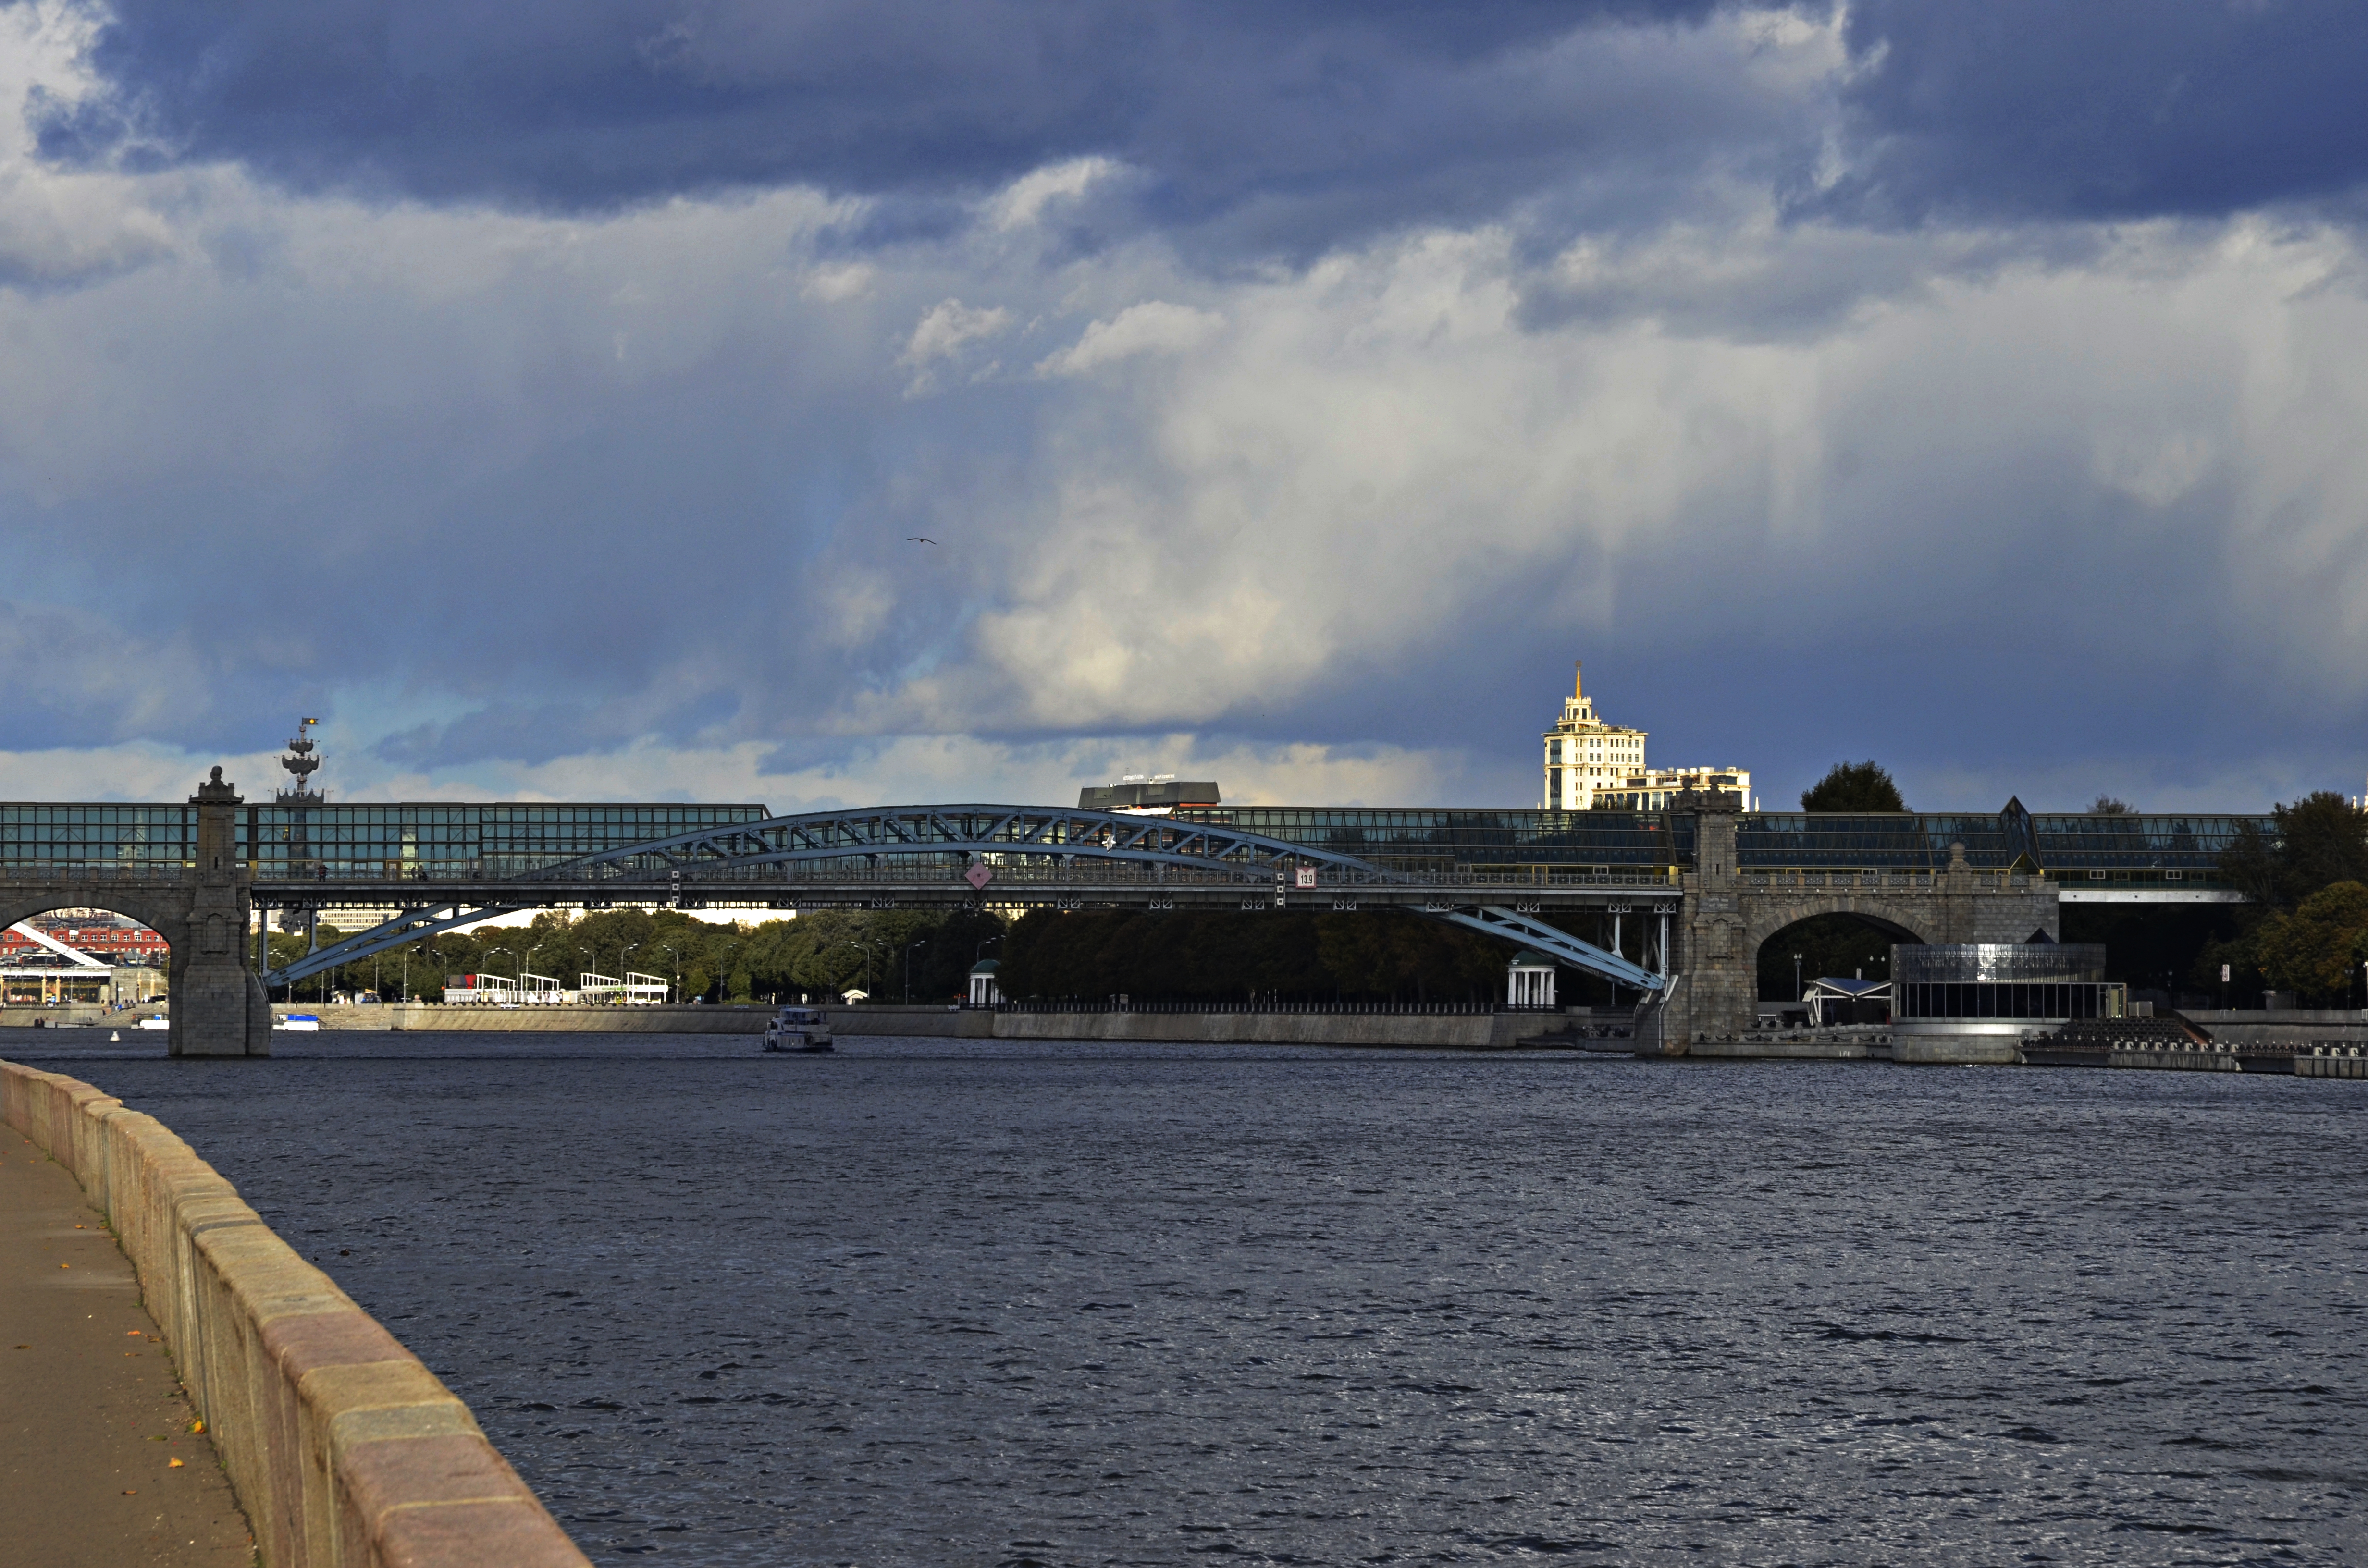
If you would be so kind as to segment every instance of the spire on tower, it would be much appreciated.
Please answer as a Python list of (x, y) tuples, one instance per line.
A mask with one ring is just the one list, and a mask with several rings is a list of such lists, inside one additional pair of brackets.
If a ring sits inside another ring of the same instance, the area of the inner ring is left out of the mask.
[(312, 802), (322, 799), (310, 790), (310, 776), (322, 766), (322, 758), (314, 755), (315, 744), (310, 737), (310, 730), (320, 722), (315, 718), (304, 718), (300, 721), (297, 735), (288, 742), (290, 755), (281, 756), (280, 766), (292, 776), (293, 788), (279, 791), (279, 799), (287, 801)]

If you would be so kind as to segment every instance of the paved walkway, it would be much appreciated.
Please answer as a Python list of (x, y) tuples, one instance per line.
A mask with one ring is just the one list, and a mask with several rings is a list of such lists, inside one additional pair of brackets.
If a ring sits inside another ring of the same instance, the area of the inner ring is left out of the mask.
[(0, 1127), (0, 1568), (141, 1568), (152, 1564), (246, 1568), (256, 1561), (251, 1536), (208, 1437), (189, 1432), (195, 1417), (138, 1291), (131, 1266), (71, 1176), (15, 1131)]

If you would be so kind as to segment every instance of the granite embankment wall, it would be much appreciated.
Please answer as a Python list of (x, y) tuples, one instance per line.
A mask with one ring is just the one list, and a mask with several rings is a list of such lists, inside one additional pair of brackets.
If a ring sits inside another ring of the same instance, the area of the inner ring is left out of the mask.
[(776, 1009), (768, 1006), (539, 1006), (513, 1008), (413, 1003), (352, 1006), (274, 1005), (275, 1017), (308, 1012), (319, 1018), (324, 1029), (397, 1029), (426, 1032), (494, 1031), (572, 1033), (762, 1034)]
[(89, 1025), (116, 1020), (135, 1023), (156, 1007), (117, 1013), (98, 1003), (70, 1003), (45, 1006), (0, 1006), (0, 1028), (31, 1028), (37, 1023), (51, 1027)]
[(162, 1124), (78, 1080), (0, 1062), (0, 1117), (73, 1173), (117, 1234), (250, 1520), (267, 1568), (588, 1568), (588, 1562), (483, 1435), (470, 1411), (410, 1352), (265, 1225), (225, 1180)]
[(1541, 1035), (1562, 1021), (1552, 1015), (1519, 1014), (1132, 1013), (998, 1013), (979, 1015), (992, 1019), (994, 1038), (1049, 1040), (1470, 1049), (1512, 1049), (1526, 1038)]
[[(1130, 1012), (1019, 1013), (965, 1009), (940, 1006), (871, 1005), (825, 1007), (835, 1034), (844, 1037), (882, 1036), (1369, 1046), (1417, 1048), (1506, 1049), (1562, 1024), (1560, 1016), (1531, 1014), (1146, 1013)], [(695, 1006), (505, 1008), (415, 1004), (285, 1008), (314, 1013), (325, 1029), (400, 1029), (427, 1031), (612, 1032), (762, 1034), (774, 1011), (770, 1006)]]

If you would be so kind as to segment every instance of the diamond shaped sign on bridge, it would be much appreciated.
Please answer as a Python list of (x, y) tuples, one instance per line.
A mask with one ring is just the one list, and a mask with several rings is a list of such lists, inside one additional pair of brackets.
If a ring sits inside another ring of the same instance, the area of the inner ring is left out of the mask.
[(992, 879), (993, 873), (990, 868), (982, 863), (973, 862), (963, 874), (964, 879), (973, 889), (982, 891)]

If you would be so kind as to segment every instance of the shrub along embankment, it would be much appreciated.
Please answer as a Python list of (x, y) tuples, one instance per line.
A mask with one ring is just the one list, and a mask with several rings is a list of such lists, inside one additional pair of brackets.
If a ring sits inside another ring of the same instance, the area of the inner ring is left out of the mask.
[(588, 1568), (588, 1562), (484, 1436), (471, 1413), (416, 1357), (263, 1223), (234, 1188), (165, 1126), (83, 1082), (0, 1061), (0, 1117), (74, 1175), (119, 1239), (250, 1520), (268, 1568)]

